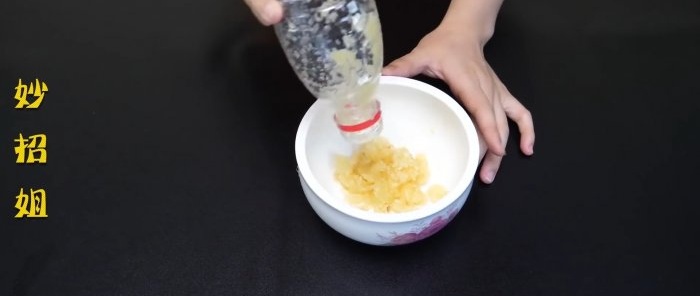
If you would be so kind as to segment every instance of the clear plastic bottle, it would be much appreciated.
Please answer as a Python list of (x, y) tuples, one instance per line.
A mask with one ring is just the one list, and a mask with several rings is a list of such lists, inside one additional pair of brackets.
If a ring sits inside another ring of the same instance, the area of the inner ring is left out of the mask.
[(274, 27), (276, 34), (288, 60), (298, 77), (310, 92), (318, 99), (327, 99), (332, 101), (335, 107), (335, 121), (341, 133), (348, 141), (357, 144), (366, 142), (379, 135), (382, 129), (381, 108), (374, 94), (380, 77), (383, 63), (383, 45), (381, 29), (378, 13), (374, 0), (281, 0), (284, 10), (284, 19)]

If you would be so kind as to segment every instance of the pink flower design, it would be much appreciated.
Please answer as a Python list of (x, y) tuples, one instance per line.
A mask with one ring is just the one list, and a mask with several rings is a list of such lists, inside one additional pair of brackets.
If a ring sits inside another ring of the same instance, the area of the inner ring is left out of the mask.
[(400, 245), (412, 243), (426, 238), (436, 233), (443, 228), (456, 216), (457, 212), (456, 210), (452, 210), (452, 212), (446, 217), (440, 216), (436, 216), (429, 224), (429, 225), (417, 231), (400, 234), (393, 233), (393, 237), (391, 237), (388, 244), (391, 245)]
[(415, 233), (404, 233), (406, 234), (398, 235), (394, 236), (390, 241), (391, 246), (392, 245), (399, 245), (408, 244), (420, 240), (419, 235), (421, 234)]

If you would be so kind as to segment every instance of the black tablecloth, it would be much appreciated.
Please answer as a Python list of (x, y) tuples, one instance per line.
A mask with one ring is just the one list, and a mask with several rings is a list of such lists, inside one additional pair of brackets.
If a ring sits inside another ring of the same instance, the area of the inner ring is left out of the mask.
[[(293, 142), (298, 123), (313, 99), (290, 69), (270, 27), (258, 26), (242, 1), (3, 1), (0, 5), (0, 154), (2, 165), (0, 180), (0, 295), (658, 295), (698, 295), (698, 185), (700, 110), (700, 6), (698, 1), (505, 1), (495, 32), (485, 56), (508, 87), (533, 113), (537, 136), (534, 157), (524, 157), (518, 152), (518, 132), (513, 132), (494, 185), (476, 184), (463, 210), (442, 232), (417, 244), (392, 248), (371, 247), (349, 240), (331, 229), (314, 214), (302, 193), (296, 171)], [(387, 62), (405, 54), (440, 21), (449, 1), (379, 1)], [(46, 165), (16, 165), (14, 149), (19, 135), (46, 134), (48, 161)], [(16, 195), (31, 188), (44, 188), (47, 194), (47, 219), (14, 219)], [(26, 84), (40, 78), (49, 88), (38, 110), (15, 110), (14, 89), (20, 78)], [(445, 84), (419, 75), (420, 79), (449, 92)]]

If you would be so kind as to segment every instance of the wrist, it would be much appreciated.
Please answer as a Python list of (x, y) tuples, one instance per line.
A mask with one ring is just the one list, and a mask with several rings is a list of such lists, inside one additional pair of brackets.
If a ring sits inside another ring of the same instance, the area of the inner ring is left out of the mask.
[(443, 21), (436, 29), (438, 31), (444, 32), (453, 38), (460, 39), (468, 43), (476, 45), (479, 49), (483, 49), (493, 35), (494, 31), (493, 27), (487, 27), (480, 26), (466, 22), (447, 22)]
[(494, 33), (496, 19), (503, 0), (452, 0), (450, 5), (442, 21), (438, 27), (442, 30), (452, 31), (460, 36), (467, 36), (467, 38), (471, 38), (473, 42), (478, 42), (482, 47), (490, 40)]

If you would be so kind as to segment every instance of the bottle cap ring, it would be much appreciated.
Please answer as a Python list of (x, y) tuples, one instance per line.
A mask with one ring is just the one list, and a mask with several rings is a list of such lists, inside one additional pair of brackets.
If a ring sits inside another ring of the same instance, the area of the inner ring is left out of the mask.
[[(381, 109), (378, 108), (378, 110), (373, 117), (366, 121), (353, 125), (344, 125), (338, 124), (337, 125), (341, 131), (346, 132), (358, 132), (368, 128), (372, 126), (376, 123), (381, 119)], [(334, 119), (337, 123), (337, 118), (334, 114)], [(379, 105), (379, 103), (377, 100), (377, 104)]]

